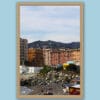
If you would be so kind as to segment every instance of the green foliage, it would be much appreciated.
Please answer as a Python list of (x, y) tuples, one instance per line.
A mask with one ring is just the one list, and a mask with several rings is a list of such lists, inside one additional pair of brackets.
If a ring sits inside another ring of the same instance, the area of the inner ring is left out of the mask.
[(68, 71), (72, 71), (78, 73), (80, 73), (80, 67), (74, 64), (69, 64), (66, 69)]
[(49, 71), (53, 70), (53, 68), (49, 66), (45, 65), (43, 68), (43, 69), (40, 70), (40, 73), (44, 75), (48, 73)]

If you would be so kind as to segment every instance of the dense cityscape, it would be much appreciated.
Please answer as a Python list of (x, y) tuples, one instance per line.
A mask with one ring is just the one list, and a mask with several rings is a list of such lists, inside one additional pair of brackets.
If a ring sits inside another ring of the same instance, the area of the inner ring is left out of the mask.
[[(29, 40), (20, 38), (20, 76), (21, 74), (20, 81), (20, 86), (21, 86), (20, 90), (22, 95), (60, 95), (79, 95), (80, 93), (80, 47), (78, 48), (65, 48), (67, 47), (61, 48), (47, 47), (45, 46), (41, 48), (39, 45), (39, 43), (37, 47), (33, 47), (28, 45), (28, 41)], [(49, 42), (51, 42), (50, 39)]]

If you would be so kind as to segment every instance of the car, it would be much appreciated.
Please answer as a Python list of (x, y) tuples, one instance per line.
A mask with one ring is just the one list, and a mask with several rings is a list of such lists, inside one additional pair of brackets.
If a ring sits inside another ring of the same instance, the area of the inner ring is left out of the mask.
[(73, 85), (75, 86), (70, 86), (69, 89), (69, 95), (80, 95), (80, 85)]

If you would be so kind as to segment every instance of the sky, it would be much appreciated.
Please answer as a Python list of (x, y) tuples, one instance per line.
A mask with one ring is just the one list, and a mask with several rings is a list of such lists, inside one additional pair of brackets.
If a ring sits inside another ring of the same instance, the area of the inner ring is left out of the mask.
[(31, 43), (31, 42), (39, 40), (44, 41), (50, 40), (54, 41), (67, 43), (74, 42), (79, 42), (80, 40), (80, 7), (78, 6), (20, 6), (20, 30), (21, 38), (29, 39), (28, 40), (28, 42)]

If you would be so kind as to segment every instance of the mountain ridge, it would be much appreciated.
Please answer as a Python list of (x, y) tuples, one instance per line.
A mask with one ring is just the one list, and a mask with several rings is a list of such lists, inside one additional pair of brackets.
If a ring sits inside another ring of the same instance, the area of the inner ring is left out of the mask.
[(61, 48), (66, 49), (64, 48), (76, 49), (80, 48), (80, 42), (76, 42), (66, 43), (54, 41), (50, 40), (44, 41), (37, 40), (39, 41), (35, 41), (31, 43), (28, 43), (28, 48), (52, 48), (63, 49)]

